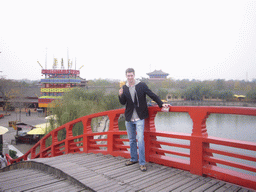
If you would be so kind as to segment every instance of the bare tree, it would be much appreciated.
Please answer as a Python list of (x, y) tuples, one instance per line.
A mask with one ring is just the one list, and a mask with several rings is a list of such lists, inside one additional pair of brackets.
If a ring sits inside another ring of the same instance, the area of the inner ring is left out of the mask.
[[(25, 99), (25, 94), (24, 85), (21, 83), (19, 83), (19, 85), (15, 87), (16, 92), (16, 96), (15, 99), (11, 99), (13, 100), (12, 106), (20, 110), (18, 110), (19, 116), (19, 120), (17, 121), (21, 122), (21, 109), (25, 107), (26, 109), (28, 106), (28, 104), (26, 104)], [(16, 114), (17, 116), (17, 113)]]
[(15, 82), (12, 80), (1, 78), (0, 81), (0, 96), (2, 96), (4, 103), (4, 109), (6, 114), (7, 114), (7, 110), (10, 104), (9, 105), (9, 100), (16, 97), (19, 93), (20, 92), (16, 89), (15, 88), (16, 82)]

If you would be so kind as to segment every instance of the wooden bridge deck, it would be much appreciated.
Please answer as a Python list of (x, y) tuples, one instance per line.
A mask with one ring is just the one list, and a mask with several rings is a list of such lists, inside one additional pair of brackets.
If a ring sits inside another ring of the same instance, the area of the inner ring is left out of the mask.
[(34, 159), (18, 163), (0, 170), (0, 190), (3, 191), (85, 191), (155, 191), (172, 191), (176, 192), (183, 191), (203, 191), (210, 192), (214, 191), (218, 192), (227, 191), (237, 191), (242, 192), (247, 191), (253, 191), (243, 187), (214, 179), (190, 174), (189, 172), (152, 163), (147, 163), (148, 170), (145, 172), (140, 172), (138, 163), (127, 167), (123, 164), (128, 160), (121, 157), (114, 157), (109, 155), (95, 154), (89, 154), (83, 153), (81, 154), (70, 154), (49, 158), (44, 158)]

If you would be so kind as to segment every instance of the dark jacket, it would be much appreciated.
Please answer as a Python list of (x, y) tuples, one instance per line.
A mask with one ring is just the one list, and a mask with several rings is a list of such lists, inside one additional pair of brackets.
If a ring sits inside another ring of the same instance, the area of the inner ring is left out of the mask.
[(119, 95), (119, 100), (122, 105), (126, 105), (125, 114), (125, 119), (126, 121), (130, 121), (131, 120), (134, 108), (136, 108), (137, 113), (140, 119), (146, 119), (148, 116), (148, 109), (146, 99), (146, 95), (147, 95), (153, 100), (157, 103), (160, 108), (162, 107), (163, 103), (158, 96), (151, 91), (145, 83), (141, 82), (135, 85), (135, 87), (136, 93), (134, 103), (133, 101), (130, 94), (129, 89), (130, 88), (126, 85), (123, 86), (123, 93), (120, 97)]

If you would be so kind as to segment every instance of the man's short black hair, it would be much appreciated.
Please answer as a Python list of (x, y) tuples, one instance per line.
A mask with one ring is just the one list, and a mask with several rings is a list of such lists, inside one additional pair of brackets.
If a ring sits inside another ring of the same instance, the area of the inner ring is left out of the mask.
[(126, 74), (129, 73), (133, 72), (135, 76), (135, 70), (133, 68), (129, 68), (126, 70)]

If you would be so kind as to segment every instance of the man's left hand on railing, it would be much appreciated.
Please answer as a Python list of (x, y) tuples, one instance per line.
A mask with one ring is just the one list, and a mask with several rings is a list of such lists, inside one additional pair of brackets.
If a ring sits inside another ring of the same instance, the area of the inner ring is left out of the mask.
[(163, 104), (161, 110), (163, 112), (169, 112), (169, 108), (172, 106), (169, 104)]

